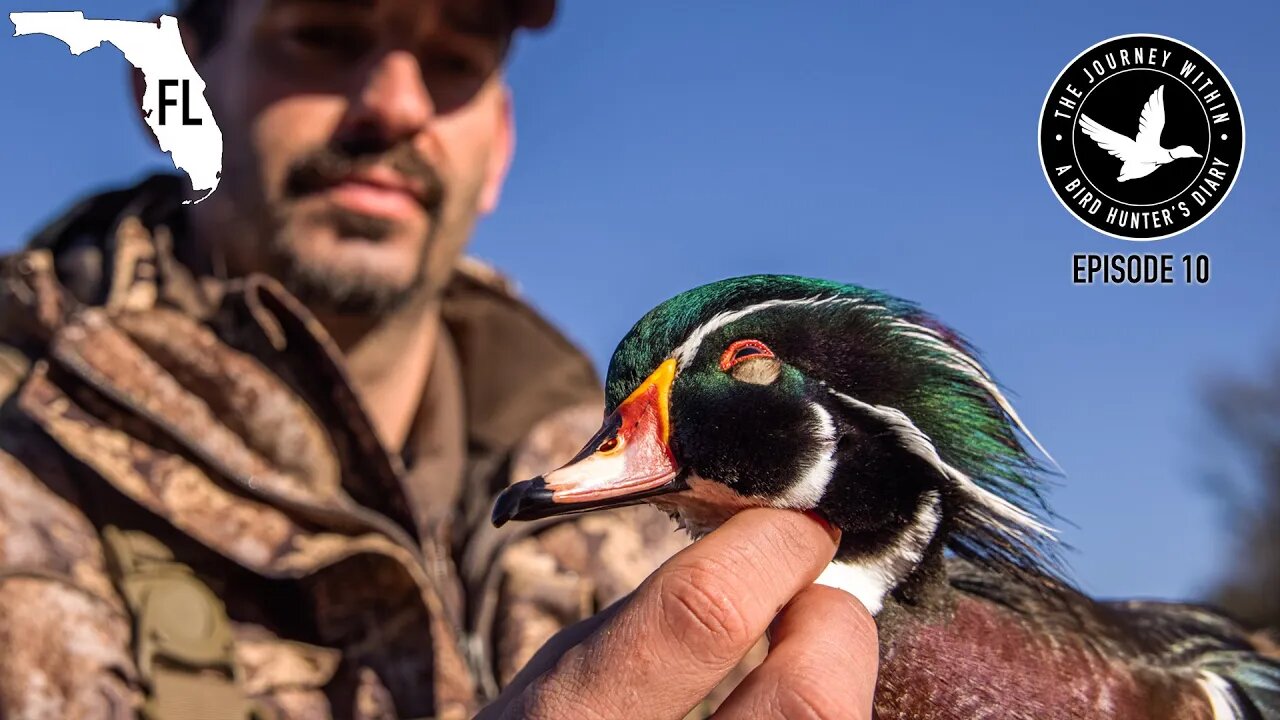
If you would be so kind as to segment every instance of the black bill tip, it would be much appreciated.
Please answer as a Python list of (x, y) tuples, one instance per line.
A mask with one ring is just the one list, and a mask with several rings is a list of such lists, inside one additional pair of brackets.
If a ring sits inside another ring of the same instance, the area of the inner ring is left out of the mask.
[(512, 520), (530, 520), (539, 519), (554, 514), (556, 505), (552, 498), (552, 491), (547, 488), (542, 476), (515, 483), (499, 494), (495, 502), (491, 518), (492, 524), (497, 528)]
[(491, 516), (491, 523), (498, 528), (512, 520), (524, 521), (545, 519), (550, 517), (634, 505), (656, 496), (687, 490), (687, 471), (681, 471), (665, 483), (655, 488), (641, 492), (576, 502), (556, 501), (542, 476), (513, 484), (497, 496)]

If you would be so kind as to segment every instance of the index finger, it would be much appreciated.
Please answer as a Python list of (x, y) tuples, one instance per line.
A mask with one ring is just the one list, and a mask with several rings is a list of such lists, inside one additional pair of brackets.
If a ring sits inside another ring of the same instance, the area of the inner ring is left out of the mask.
[(834, 556), (838, 534), (825, 524), (797, 512), (760, 508), (740, 512), (711, 534), (671, 558), (642, 584), (626, 604), (582, 643), (565, 654), (555, 668), (530, 686), (518, 704), (526, 717), (606, 717), (681, 718), (709, 692), (746, 653), (790, 599), (813, 582)]

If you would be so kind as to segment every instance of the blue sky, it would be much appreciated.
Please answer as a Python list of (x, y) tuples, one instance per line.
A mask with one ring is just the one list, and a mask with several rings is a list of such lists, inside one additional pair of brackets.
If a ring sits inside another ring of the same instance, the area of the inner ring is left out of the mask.
[[(1229, 525), (1198, 479), (1226, 458), (1199, 409), (1202, 381), (1214, 372), (1258, 370), (1265, 353), (1280, 349), (1280, 303), (1276, 303), (1280, 178), (1277, 3), (856, 3), (845, 0), (650, 2), (564, 0), (554, 29), (520, 42), (509, 76), (517, 97), (518, 153), (500, 210), (480, 226), (474, 251), (516, 276), (527, 294), (603, 365), (617, 340), (645, 310), (670, 295), (715, 278), (754, 272), (798, 273), (866, 284), (919, 301), (975, 341), (1025, 419), (1067, 472), (1050, 498), (1063, 517), (1074, 575), (1088, 591), (1106, 595), (1190, 597), (1208, 587), (1231, 551)], [(1061, 208), (1039, 170), (1035, 141), (1039, 106), (1059, 70), (1081, 50), (1112, 35), (1142, 32), (1170, 35), (1200, 48), (1228, 75), (1242, 103), (1249, 140), (1239, 181), (1215, 215), (1191, 231), (1153, 245), (1130, 244), (1090, 231)], [(171, 166), (134, 117), (122, 58), (109, 46), (74, 59), (57, 40), (0, 35), (0, 247), (13, 249), (33, 229), (81, 193)], [(1214, 279), (1204, 287), (1074, 287), (1069, 280), (1072, 252), (1210, 253)], [(90, 16), (142, 19), (167, 6), (161, 0), (102, 3), (2, 0), (2, 10), (87, 9)]]

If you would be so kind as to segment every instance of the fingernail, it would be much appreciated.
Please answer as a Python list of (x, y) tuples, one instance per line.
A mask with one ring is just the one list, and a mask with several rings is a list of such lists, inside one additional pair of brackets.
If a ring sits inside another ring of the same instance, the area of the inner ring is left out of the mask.
[(832, 540), (838, 542), (841, 536), (841, 531), (835, 527), (823, 516), (814, 510), (808, 510), (803, 513), (818, 523), (825, 529)]

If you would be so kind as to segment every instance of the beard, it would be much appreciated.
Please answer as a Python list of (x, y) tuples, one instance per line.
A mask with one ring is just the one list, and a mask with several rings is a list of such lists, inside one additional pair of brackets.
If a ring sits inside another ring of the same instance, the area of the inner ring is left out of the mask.
[[(310, 228), (294, 228), (288, 220), (277, 222), (275, 231), (269, 234), (267, 249), (275, 278), (308, 308), (346, 316), (376, 316), (391, 313), (422, 292), (426, 283), (429, 249), (434, 241), (438, 226), (433, 220), (425, 236), (415, 239), (419, 249), (412, 261), (413, 275), (406, 281), (397, 281), (380, 274), (318, 258), (300, 248), (306, 241), (296, 235), (313, 232)], [(383, 242), (396, 230), (394, 221), (340, 208), (327, 208), (318, 219), (340, 238), (356, 238), (374, 243)]]
[[(380, 148), (350, 144), (321, 148), (296, 161), (285, 174), (284, 199), (270, 215), (264, 251), (272, 274), (304, 304), (312, 310), (347, 316), (376, 316), (391, 313), (425, 291), (433, 246), (439, 241), (445, 219), (446, 187), (438, 172), (406, 143)], [(373, 166), (388, 168), (420, 187), (426, 227), (412, 228), (394, 220), (333, 205), (304, 209), (299, 205), (352, 174)]]

